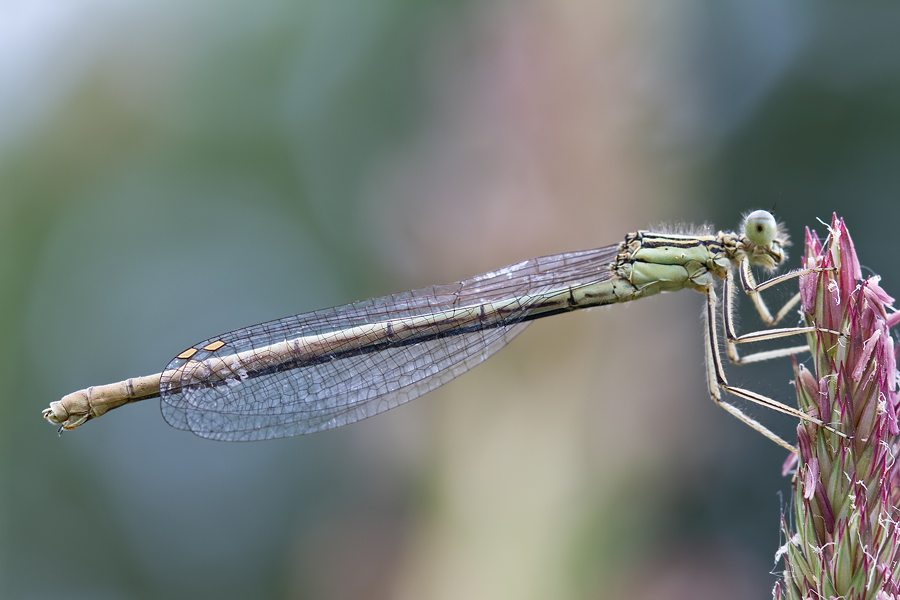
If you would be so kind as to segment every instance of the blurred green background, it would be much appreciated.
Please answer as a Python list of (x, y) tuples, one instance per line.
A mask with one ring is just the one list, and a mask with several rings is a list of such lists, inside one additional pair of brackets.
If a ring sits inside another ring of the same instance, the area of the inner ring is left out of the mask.
[[(341, 430), (272, 442), (229, 444), (205, 441), (165, 425), (155, 400), (124, 408), (59, 438), (39, 414), (50, 402), (76, 389), (156, 372), (183, 348), (220, 332), (295, 313), (466, 277), (533, 256), (617, 243), (627, 231), (668, 222), (707, 222), (733, 229), (748, 208), (774, 209), (798, 241), (789, 266), (798, 267), (804, 229), (836, 211), (846, 219), (863, 263), (884, 277), (885, 290), (900, 295), (896, 233), (900, 204), (900, 8), (894, 3), (743, 1), (697, 2), (307, 0), (302, 2), (0, 1), (0, 445), (0, 595), (4, 598), (648, 599), (767, 598), (775, 580), (779, 519), (790, 481), (779, 474), (786, 453), (712, 405), (705, 393), (699, 294), (685, 293), (540, 321), (488, 363), (410, 405)], [(788, 360), (753, 368), (730, 368), (732, 382), (788, 401), (792, 396)], [(747, 411), (791, 437), (794, 424), (751, 407)], [(746, 311), (743, 330), (759, 326)]]

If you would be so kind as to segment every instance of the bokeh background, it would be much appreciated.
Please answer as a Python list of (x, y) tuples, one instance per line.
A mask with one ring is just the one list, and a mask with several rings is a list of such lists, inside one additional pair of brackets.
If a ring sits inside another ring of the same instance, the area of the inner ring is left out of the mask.
[[(883, 276), (887, 291), (900, 295), (897, 230), (900, 194), (900, 10), (894, 3), (525, 0), (521, 1), (376, 0), (234, 1), (3, 0), (0, 4), (0, 593), (3, 598), (648, 599), (767, 598), (778, 572), (779, 520), (790, 482), (780, 474), (785, 452), (713, 406), (705, 394), (699, 295), (687, 292), (538, 322), (488, 363), (410, 405), (339, 431), (263, 443), (216, 444), (167, 427), (154, 400), (123, 408), (60, 438), (39, 414), (49, 402), (82, 387), (157, 372), (181, 349), (219, 332), (304, 311), (465, 277), (533, 256), (617, 243), (627, 231), (663, 223), (706, 222), (732, 229), (745, 209), (772, 208), (800, 243), (803, 230), (836, 211), (846, 218), (864, 264)], [(792, 396), (789, 360), (753, 368), (730, 368), (733, 382), (788, 401)], [(794, 425), (750, 406), (747, 411), (791, 437)], [(759, 325), (745, 310), (744, 330)]]

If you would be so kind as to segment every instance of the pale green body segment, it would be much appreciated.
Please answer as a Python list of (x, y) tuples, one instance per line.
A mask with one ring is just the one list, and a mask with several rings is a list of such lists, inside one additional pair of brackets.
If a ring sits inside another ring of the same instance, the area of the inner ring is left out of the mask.
[(620, 302), (665, 292), (673, 292), (688, 288), (700, 291), (708, 289), (716, 277), (721, 278), (733, 265), (721, 241), (721, 237), (665, 235), (639, 231), (640, 239), (630, 244), (626, 239), (625, 247), (633, 246), (617, 264), (616, 271), (618, 276), (627, 281), (634, 288), (628, 293), (620, 295)]

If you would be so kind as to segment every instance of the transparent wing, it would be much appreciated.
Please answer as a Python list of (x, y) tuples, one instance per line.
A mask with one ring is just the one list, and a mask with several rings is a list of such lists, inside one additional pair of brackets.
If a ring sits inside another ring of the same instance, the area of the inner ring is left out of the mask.
[[(604, 248), (532, 259), (453, 284), (425, 288), (280, 319), (244, 328), (201, 342), (193, 347), (192, 362), (224, 357), (234, 375), (203, 386), (183, 378), (186, 359), (173, 358), (161, 376), (162, 414), (169, 424), (207, 438), (231, 441), (267, 439), (317, 432), (358, 421), (404, 403), (439, 386), (479, 364), (510, 341), (528, 325), (529, 305), (538, 304), (540, 295), (567, 286), (585, 285), (610, 279), (618, 245)], [(363, 342), (356, 353), (318, 356), (313, 362), (248, 372), (237, 355), (245, 358), (266, 347), (287, 340), (342, 331), (352, 327), (403, 318), (427, 315), (454, 308), (529, 296), (533, 301), (489, 328), (451, 332), (435, 330), (434, 336), (424, 335), (424, 340), (416, 343), (381, 343), (369, 348)]]

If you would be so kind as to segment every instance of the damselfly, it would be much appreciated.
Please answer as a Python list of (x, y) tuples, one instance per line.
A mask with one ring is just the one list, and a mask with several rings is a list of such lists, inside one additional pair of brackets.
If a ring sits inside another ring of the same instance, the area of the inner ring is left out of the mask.
[(714, 235), (689, 235), (637, 231), (617, 245), (532, 259), (450, 285), (435, 286), (298, 315), (243, 328), (200, 342), (177, 355), (161, 373), (79, 390), (50, 405), (42, 414), (62, 430), (72, 429), (121, 405), (160, 396), (163, 416), (169, 424), (207, 438), (230, 441), (268, 439), (316, 432), (345, 425), (396, 407), (443, 384), (485, 360), (517, 336), (532, 320), (573, 310), (629, 301), (658, 293), (692, 288), (706, 294), (706, 363), (709, 393), (714, 402), (770, 439), (793, 451), (793, 446), (722, 398), (722, 391), (801, 419), (823, 424), (799, 410), (752, 391), (728, 384), (720, 355), (716, 281), (724, 280), (722, 319), (728, 358), (735, 363), (748, 363), (805, 351), (806, 345), (739, 356), (736, 345), (812, 332), (812, 327), (779, 328), (737, 336), (733, 322), (734, 270), (738, 271), (741, 285), (766, 325), (775, 325), (798, 303), (799, 292), (773, 317), (758, 292), (807, 272), (799, 269), (756, 284), (751, 265), (770, 271), (784, 262), (788, 235), (769, 212), (756, 210), (745, 217), (741, 233), (719, 232)]

